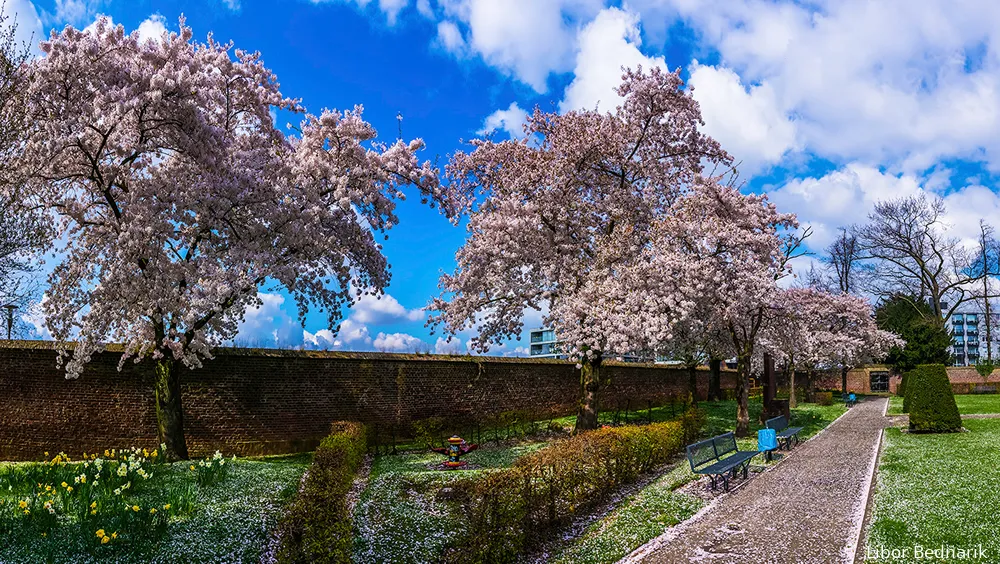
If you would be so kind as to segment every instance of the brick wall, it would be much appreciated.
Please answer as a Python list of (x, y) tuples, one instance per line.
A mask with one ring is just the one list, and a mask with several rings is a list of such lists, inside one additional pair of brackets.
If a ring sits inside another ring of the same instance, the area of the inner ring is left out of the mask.
[[(1000, 384), (1000, 369), (996, 370), (986, 379), (980, 376), (974, 367), (947, 367), (948, 376), (955, 393), (968, 393), (970, 388), (985, 382), (991, 384)], [(880, 366), (862, 368), (853, 369), (848, 372), (848, 391), (859, 393), (870, 393), (870, 371), (892, 371), (886, 367)], [(820, 389), (841, 390), (841, 377), (839, 372), (833, 371), (825, 371), (817, 374), (814, 380), (815, 387)], [(901, 379), (901, 375), (895, 374), (890, 374), (889, 383), (889, 391), (895, 394)]]
[[(239, 454), (274, 454), (312, 449), (327, 432), (332, 420), (347, 419), (397, 425), (431, 416), (477, 418), (508, 410), (530, 410), (537, 413), (568, 414), (575, 410), (579, 374), (572, 363), (549, 360), (403, 355), (390, 354), (224, 349), (201, 369), (182, 373), (185, 428), (192, 455), (208, 454), (216, 449)], [(0, 460), (38, 459), (44, 451), (64, 451), (71, 455), (124, 446), (154, 446), (157, 440), (150, 365), (128, 363), (118, 372), (118, 353), (97, 354), (80, 379), (68, 381), (56, 366), (56, 354), (50, 342), (7, 342), (0, 345)], [(605, 364), (605, 373), (612, 379), (602, 398), (603, 407), (641, 407), (687, 393), (687, 372), (657, 365)], [(698, 370), (699, 396), (707, 396), (708, 370)], [(723, 390), (735, 387), (735, 372), (723, 371)]]
[[(887, 371), (892, 372), (888, 368), (881, 366), (874, 367), (858, 368), (849, 370), (847, 376), (847, 388), (849, 392), (862, 393), (871, 393), (870, 380), (870, 371)], [(817, 372), (813, 378), (813, 384), (816, 389), (824, 390), (839, 391), (842, 387), (842, 376), (840, 370), (826, 370)], [(894, 386), (893, 382), (894, 378), (899, 378), (890, 375), (890, 391), (894, 391)]]

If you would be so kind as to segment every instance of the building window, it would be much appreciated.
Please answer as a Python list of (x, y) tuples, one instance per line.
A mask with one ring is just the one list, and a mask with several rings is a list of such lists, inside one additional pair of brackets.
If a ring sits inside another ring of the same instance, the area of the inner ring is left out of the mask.
[(870, 388), (871, 392), (889, 392), (889, 373), (886, 371), (874, 371), (870, 373)]

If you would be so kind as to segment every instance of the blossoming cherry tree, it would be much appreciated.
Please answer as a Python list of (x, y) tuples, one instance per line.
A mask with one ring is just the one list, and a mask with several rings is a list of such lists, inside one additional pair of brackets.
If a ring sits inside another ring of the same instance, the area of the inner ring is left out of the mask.
[(470, 342), (480, 351), (521, 334), (524, 310), (549, 308), (544, 321), (555, 328), (567, 354), (580, 362), (581, 382), (577, 429), (596, 429), (601, 362), (606, 355), (625, 354), (646, 348), (646, 332), (641, 312), (645, 296), (656, 296), (638, 262), (647, 259), (640, 251), (649, 243), (652, 225), (684, 191), (706, 163), (729, 163), (730, 159), (717, 142), (700, 132), (701, 116), (698, 105), (676, 72), (626, 70), (618, 92), (625, 101), (610, 114), (593, 110), (546, 114), (537, 109), (527, 120), (524, 139), (497, 142), (490, 139), (474, 139), (472, 153), (456, 152), (447, 167), (448, 177), (459, 192), (480, 202), (470, 213), (468, 239), (457, 255), (457, 271), (441, 278), (442, 296), (431, 305), (439, 313), (431, 319), (452, 334), (472, 328), (478, 333)]
[(415, 157), (423, 142), (378, 144), (375, 130), (362, 119), (362, 108), (305, 117), (298, 138), (287, 139), (274, 125), (271, 110), (303, 111), (299, 103), (282, 95), (275, 76), (256, 55), (214, 41), (196, 42), (181, 18), (180, 31), (144, 41), (103, 19), (87, 32), (68, 27), (41, 44), (44, 56), (34, 62), (34, 78), (27, 95), (32, 124), (23, 156), (17, 164), (29, 179), (26, 191), (33, 205), (46, 208), (65, 245), (43, 304), (47, 327), (59, 341), (77, 340), (67, 367), (68, 377), (78, 377), (93, 354), (114, 340), (125, 345), (121, 360), (153, 358), (158, 429), (169, 459), (186, 459), (180, 384), (182, 367), (198, 368), (213, 346), (233, 338), (246, 308), (260, 305), (258, 290), (267, 285), (283, 287), (294, 299), (301, 319), (312, 309), (325, 311), (331, 329), (362, 291), (380, 294), (389, 281), (388, 265), (375, 236), (398, 221), (393, 209), (404, 185), (416, 184), (424, 195), (452, 215), (463, 206), (437, 180), (437, 171)]

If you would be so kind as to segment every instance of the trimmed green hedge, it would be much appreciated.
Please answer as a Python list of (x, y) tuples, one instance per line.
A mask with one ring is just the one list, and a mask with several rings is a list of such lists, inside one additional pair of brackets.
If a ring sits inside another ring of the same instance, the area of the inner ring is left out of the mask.
[(911, 374), (908, 384), (906, 397), (909, 401), (909, 429), (914, 432), (954, 432), (962, 429), (961, 417), (954, 398), (945, 365), (920, 365), (914, 371), (916, 378)]
[[(897, 396), (904, 398), (904, 405), (906, 401), (905, 396), (905, 392), (907, 380), (907, 373), (905, 372), (901, 375), (901, 380), (897, 388)], [(905, 413), (905, 406), (904, 411)]]
[(585, 432), (560, 441), (518, 460), (512, 468), (486, 472), (476, 478), (459, 483), (456, 487), (463, 493), (468, 529), (447, 552), (446, 559), (451, 562), (486, 563), (516, 562), (520, 554), (545, 531), (571, 520), (575, 514), (592, 506), (620, 486), (633, 482), (642, 474), (672, 459), (688, 442), (693, 441), (704, 422), (704, 413), (691, 409), (681, 421), (606, 428)]
[(351, 563), (352, 539), (352, 526), (347, 497), (366, 450), (366, 435), (364, 425), (352, 422), (334, 422), (329, 437), (325, 437), (315, 452), (313, 461), (298, 496), (293, 502), (279, 527), (280, 545), (277, 554), (279, 564), (322, 563)]
[(920, 388), (922, 385), (920, 381), (923, 374), (922, 367), (927, 365), (921, 365), (914, 369), (904, 373), (903, 378), (903, 382), (901, 383), (903, 399), (902, 413), (909, 413), (913, 391)]

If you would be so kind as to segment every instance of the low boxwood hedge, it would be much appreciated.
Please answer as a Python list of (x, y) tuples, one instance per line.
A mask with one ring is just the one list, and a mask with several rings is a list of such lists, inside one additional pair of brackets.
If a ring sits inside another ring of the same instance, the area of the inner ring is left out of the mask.
[(277, 560), (280, 564), (321, 563), (351, 563), (352, 537), (352, 525), (347, 497), (364, 456), (366, 448), (366, 433), (363, 425), (352, 422), (336, 422), (332, 425), (331, 434), (324, 439), (316, 450), (300, 492), (289, 508), (279, 527), (280, 546), (277, 552)]
[(909, 398), (909, 429), (914, 432), (954, 432), (962, 429), (961, 417), (954, 398), (945, 365), (935, 365), (919, 365), (915, 371), (918, 375), (915, 379), (911, 376), (907, 384), (907, 398)]
[(547, 530), (571, 520), (573, 515), (592, 506), (618, 487), (635, 481), (641, 474), (672, 459), (689, 442), (693, 441), (704, 422), (704, 414), (692, 409), (679, 421), (643, 425), (605, 428), (582, 433), (560, 441), (520, 459), (510, 468), (481, 473), (478, 477), (457, 484), (463, 494), (468, 529), (445, 554), (448, 561), (477, 563), (512, 562)]

